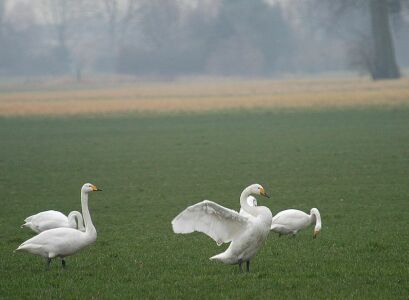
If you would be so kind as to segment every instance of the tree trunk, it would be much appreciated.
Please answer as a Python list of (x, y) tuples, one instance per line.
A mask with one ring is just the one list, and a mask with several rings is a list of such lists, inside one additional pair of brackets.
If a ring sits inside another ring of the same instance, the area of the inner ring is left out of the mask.
[(3, 22), (5, 11), (5, 2), (4, 0), (0, 0), (0, 43), (3, 36)]
[(393, 79), (401, 77), (396, 61), (395, 53), (390, 26), (387, 0), (370, 0), (370, 11), (372, 35), (374, 50), (372, 69), (370, 70), (373, 80), (386, 79)]

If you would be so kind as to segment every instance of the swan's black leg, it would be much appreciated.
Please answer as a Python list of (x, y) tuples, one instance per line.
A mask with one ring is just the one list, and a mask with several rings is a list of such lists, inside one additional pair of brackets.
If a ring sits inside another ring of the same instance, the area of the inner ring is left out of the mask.
[(49, 269), (50, 268), (51, 258), (47, 258), (47, 269)]
[(241, 273), (243, 272), (242, 265), (242, 260), (241, 258), (238, 262), (239, 265), (239, 269)]
[(249, 272), (250, 270), (250, 260), (246, 261), (246, 271)]
[(63, 269), (65, 269), (66, 265), (66, 263), (64, 259), (63, 257), (61, 261)]

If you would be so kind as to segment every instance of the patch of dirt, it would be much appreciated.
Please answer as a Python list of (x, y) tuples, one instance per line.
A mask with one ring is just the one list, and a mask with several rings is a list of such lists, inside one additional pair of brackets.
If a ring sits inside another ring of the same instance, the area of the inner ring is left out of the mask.
[(117, 112), (139, 111), (158, 112), (198, 111), (216, 110), (236, 108), (302, 108), (313, 107), (337, 107), (379, 105), (394, 105), (409, 104), (409, 78), (391, 81), (347, 80), (302, 80), (274, 81), (270, 80), (248, 81), (241, 80), (233, 81), (154, 83), (147, 83), (139, 85), (127, 85), (114, 88), (71, 88), (8, 92), (0, 93), (0, 116), (61, 115), (93, 114)]

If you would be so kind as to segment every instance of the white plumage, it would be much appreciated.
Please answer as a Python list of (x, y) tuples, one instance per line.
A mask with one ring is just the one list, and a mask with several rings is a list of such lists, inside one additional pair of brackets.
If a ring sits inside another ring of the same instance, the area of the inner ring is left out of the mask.
[[(251, 195), (247, 197), (247, 202), (249, 206), (257, 206), (257, 200), (253, 195), (252, 197)], [(248, 213), (242, 208), (240, 208), (239, 214), (243, 216), (248, 217), (250, 216), (249, 213)]]
[(247, 217), (240, 216), (236, 211), (226, 208), (214, 202), (207, 200), (201, 202), (187, 208), (172, 221), (173, 229), (175, 233), (183, 233), (181, 234), (191, 233), (195, 231), (201, 232), (206, 234), (214, 240), (215, 240), (218, 245), (231, 242), (239, 233), (245, 230), (248, 222)]
[(67, 218), (62, 212), (52, 210), (48, 210), (31, 216), (26, 218), (24, 223), (21, 227), (25, 227), (29, 228), (35, 232), (39, 233), (50, 229), (63, 227), (70, 228), (78, 229), (82, 231), (85, 230), (81, 213), (77, 211), (71, 211)]
[(230, 243), (229, 247), (224, 252), (209, 258), (228, 264), (239, 264), (240, 270), (242, 270), (242, 262), (246, 261), (247, 265), (247, 271), (249, 271), (249, 263), (251, 258), (255, 255), (266, 239), (270, 230), (272, 218), (271, 211), (266, 207), (261, 206), (255, 207), (249, 206), (247, 202), (247, 197), (251, 194), (263, 195), (268, 197), (263, 187), (258, 184), (253, 184), (246, 188), (242, 193), (240, 199), (241, 208), (248, 213), (248, 216), (242, 216), (238, 212), (224, 207), (212, 201), (206, 200), (191, 206), (187, 208), (174, 218), (172, 222), (173, 229), (175, 233), (190, 233), (194, 231), (203, 232), (213, 239), (219, 246), (223, 243)]
[(272, 221), (271, 230), (280, 234), (281, 235), (291, 234), (294, 235), (299, 231), (315, 223), (314, 231), (313, 236), (315, 238), (321, 230), (321, 217), (319, 212), (317, 208), (312, 208), (309, 215), (304, 212), (299, 210), (291, 209), (285, 210), (278, 213), (274, 216)]
[(92, 222), (88, 207), (88, 194), (93, 191), (100, 191), (93, 185), (88, 183), (83, 185), (81, 192), (81, 203), (85, 226), (85, 230), (84, 232), (71, 228), (56, 228), (44, 231), (21, 244), (16, 250), (23, 250), (33, 254), (45, 257), (47, 260), (49, 265), (52, 259), (59, 256), (62, 260), (63, 267), (65, 267), (65, 262), (64, 258), (73, 254), (94, 242), (97, 236), (96, 230)]

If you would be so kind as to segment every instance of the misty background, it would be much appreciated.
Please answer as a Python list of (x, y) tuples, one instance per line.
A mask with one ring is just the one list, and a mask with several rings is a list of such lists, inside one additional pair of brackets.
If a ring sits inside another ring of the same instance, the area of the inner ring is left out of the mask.
[(0, 77), (4, 79), (11, 78), (31, 78), (68, 75), (78, 81), (99, 74), (124, 74), (145, 78), (166, 80), (184, 76), (225, 76), (278, 78), (293, 75), (311, 75), (348, 72), (366, 75), (374, 79), (397, 78), (409, 67), (409, 0), (346, 0), (342, 1), (320, 0), (116, 0), (0, 0)]

